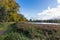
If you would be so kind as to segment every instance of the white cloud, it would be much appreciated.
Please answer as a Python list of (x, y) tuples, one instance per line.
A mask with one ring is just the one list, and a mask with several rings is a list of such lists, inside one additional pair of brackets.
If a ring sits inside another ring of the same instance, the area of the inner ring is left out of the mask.
[(38, 13), (38, 17), (41, 17), (39, 19), (43, 20), (46, 19), (44, 20), (49, 19), (56, 18), (60, 16), (60, 5), (59, 5), (55, 8), (48, 8), (48, 9), (43, 11), (40, 13)]
[(60, 0), (57, 0), (57, 3), (60, 3)]
[(59, 18), (60, 20), (60, 0), (57, 0), (57, 6), (54, 8), (47, 7), (49, 8), (45, 10), (44, 10), (41, 12), (37, 14), (37, 18), (35, 19), (45, 20), (49, 19), (53, 19), (57, 18), (55, 19)]
[[(60, 18), (60, 5), (56, 5), (58, 6), (55, 7), (57, 8), (52, 8), (48, 7), (48, 9), (44, 10), (40, 13), (36, 14), (38, 15), (38, 17), (37, 19), (44, 20), (51, 19)], [(57, 3), (59, 4), (60, 2), (60, 0), (57, 0)]]

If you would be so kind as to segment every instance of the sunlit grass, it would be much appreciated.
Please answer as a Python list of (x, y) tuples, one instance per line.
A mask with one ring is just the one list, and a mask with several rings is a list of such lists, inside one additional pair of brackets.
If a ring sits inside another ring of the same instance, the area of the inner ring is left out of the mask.
[(5, 23), (0, 23), (0, 31), (2, 31), (3, 30), (11, 24), (15, 23), (13, 22), (3, 22)]
[(8, 24), (6, 23), (1, 23), (0, 26), (0, 31), (7, 27)]

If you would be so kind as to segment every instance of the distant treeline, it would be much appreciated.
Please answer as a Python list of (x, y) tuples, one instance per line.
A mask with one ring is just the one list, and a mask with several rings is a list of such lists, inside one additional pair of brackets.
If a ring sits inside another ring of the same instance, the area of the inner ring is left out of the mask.
[(33, 20), (31, 19), (28, 21), (33, 22), (43, 22), (54, 23), (60, 23), (60, 20)]

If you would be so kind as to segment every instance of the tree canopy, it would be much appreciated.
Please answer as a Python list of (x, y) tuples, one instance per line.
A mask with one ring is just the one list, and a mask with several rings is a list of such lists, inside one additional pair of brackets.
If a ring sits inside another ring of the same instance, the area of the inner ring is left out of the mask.
[(0, 22), (15, 22), (22, 21), (26, 21), (26, 19), (22, 14), (18, 14), (19, 9), (19, 5), (17, 4), (15, 0), (0, 0)]

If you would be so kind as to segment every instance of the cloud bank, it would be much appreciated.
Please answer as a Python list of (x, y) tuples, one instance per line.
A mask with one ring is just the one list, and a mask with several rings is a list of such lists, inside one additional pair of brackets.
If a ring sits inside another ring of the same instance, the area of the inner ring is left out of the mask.
[(58, 19), (56, 18), (60, 19), (60, 0), (57, 0), (57, 4), (59, 4), (54, 8), (47, 7), (49, 8), (45, 10), (44, 10), (36, 15), (38, 15), (38, 17), (37, 19), (44, 20), (54, 19)]
[(60, 0), (57, 0), (58, 5), (60, 2)]

